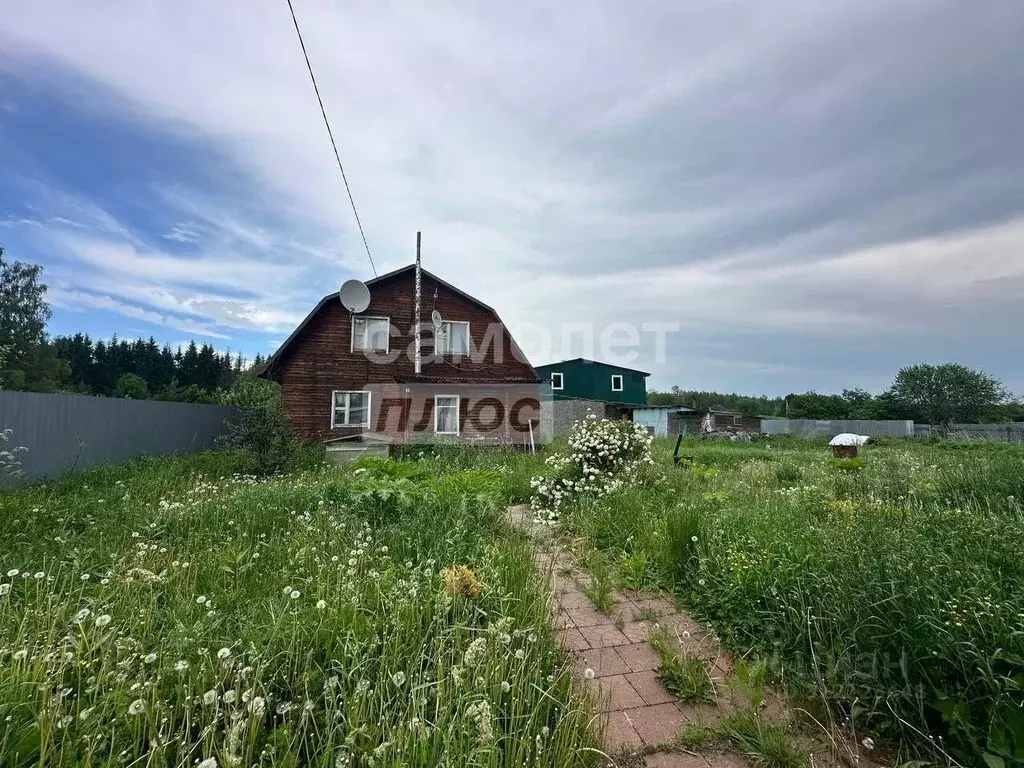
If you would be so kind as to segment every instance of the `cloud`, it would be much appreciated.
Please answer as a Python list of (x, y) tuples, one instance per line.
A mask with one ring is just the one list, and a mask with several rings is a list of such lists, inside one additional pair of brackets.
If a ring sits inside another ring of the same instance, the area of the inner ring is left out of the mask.
[[(897, 365), (923, 355), (983, 366), (1012, 383), (1024, 383), (1023, 343), (1008, 331), (1024, 322), (1024, 307), (1012, 300), (1020, 283), (1024, 197), (1024, 104), (1015, 96), (1024, 77), (1024, 18), (1011, 3), (966, 4), (952, 0), (786, 2), (764, 5), (684, 2), (632, 8), (536, 2), (503, 6), (303, 3), (296, 9), (379, 271), (412, 261), (415, 230), (423, 230), (425, 266), (494, 306), (511, 326), (525, 323), (681, 321), (684, 331), (670, 344), (671, 360), (653, 368), (655, 385), (737, 389), (884, 386)], [(105, 218), (86, 208), (78, 217), (104, 233), (56, 238), (67, 261), (52, 267), (93, 294), (109, 279), (119, 300), (223, 328), (287, 333), (289, 324), (346, 277), (370, 273), (284, 5), (190, 0), (164, 8), (134, 3), (85, 8), (66, 0), (60, 11), (17, 0), (0, 23), (6, 56), (0, 66), (123, 123), (188, 148), (147, 181), (146, 204)], [(117, 98), (92, 99), (64, 70), (110, 90)], [(187, 163), (188, 179), (166, 178)]]
[(150, 311), (138, 306), (126, 303), (110, 296), (92, 294), (61, 285), (53, 285), (48, 292), (48, 298), (54, 306), (72, 310), (97, 309), (116, 313), (130, 318), (195, 334), (199, 336), (225, 339), (230, 337), (215, 330), (209, 326), (189, 320)]

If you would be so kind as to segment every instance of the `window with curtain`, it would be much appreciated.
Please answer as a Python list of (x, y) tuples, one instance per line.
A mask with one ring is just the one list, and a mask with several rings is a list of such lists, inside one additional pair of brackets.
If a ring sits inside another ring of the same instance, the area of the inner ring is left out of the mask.
[(356, 426), (369, 427), (370, 411), (370, 393), (361, 391), (334, 391), (333, 396), (332, 427), (345, 426)]
[(469, 355), (469, 323), (460, 321), (445, 321), (436, 332), (436, 354)]
[(459, 435), (459, 396), (437, 395), (435, 399), (435, 434)]
[(368, 317), (353, 317), (352, 334), (352, 351), (364, 351), (389, 352), (389, 336), (390, 324), (388, 318)]

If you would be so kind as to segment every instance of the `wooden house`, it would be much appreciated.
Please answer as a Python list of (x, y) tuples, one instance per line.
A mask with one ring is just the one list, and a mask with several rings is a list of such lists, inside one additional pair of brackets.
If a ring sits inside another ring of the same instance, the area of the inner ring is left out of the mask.
[[(415, 264), (365, 282), (371, 296), (367, 309), (354, 315), (341, 304), (338, 292), (324, 297), (266, 363), (260, 375), (281, 383), (285, 411), (292, 427), (300, 436), (338, 446), (362, 435), (394, 442), (453, 440), (527, 445), (539, 421), (539, 376), (521, 352), (493, 308), (425, 270), (421, 270), (421, 366), (417, 374), (415, 363)], [(441, 327), (435, 329), (430, 318), (435, 309), (442, 317)]]

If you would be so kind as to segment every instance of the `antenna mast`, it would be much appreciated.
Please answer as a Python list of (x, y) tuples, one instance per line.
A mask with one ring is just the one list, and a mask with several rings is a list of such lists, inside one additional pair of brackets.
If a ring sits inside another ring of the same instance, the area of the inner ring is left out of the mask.
[(415, 314), (414, 337), (414, 371), (417, 376), (421, 373), (421, 326), (420, 322), (421, 314), (421, 232), (417, 230), (416, 239), (415, 282), (415, 306), (414, 310)]

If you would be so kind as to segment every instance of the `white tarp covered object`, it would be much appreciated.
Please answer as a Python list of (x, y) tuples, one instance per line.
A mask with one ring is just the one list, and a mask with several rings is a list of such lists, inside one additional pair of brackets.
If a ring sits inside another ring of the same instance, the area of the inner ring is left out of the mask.
[(841, 433), (832, 438), (829, 443), (830, 446), (860, 446), (865, 444), (871, 439), (870, 436), (859, 435), (851, 433)]

